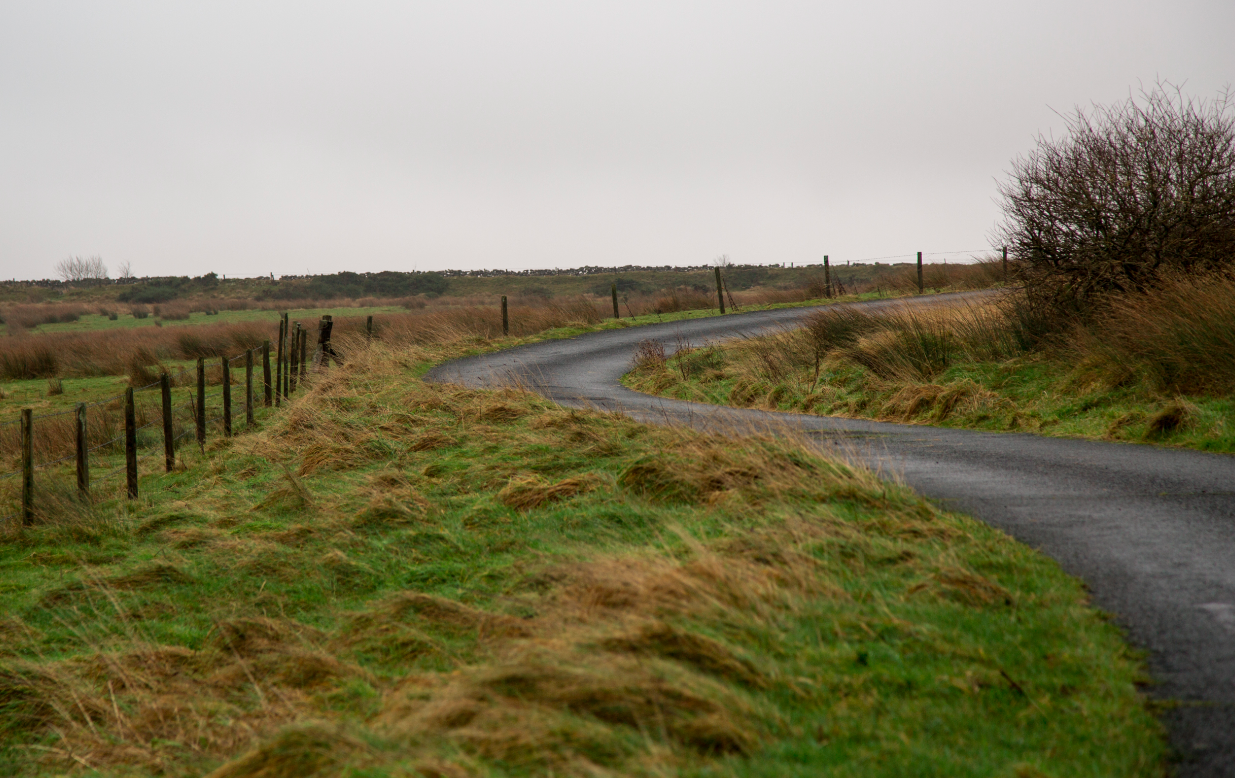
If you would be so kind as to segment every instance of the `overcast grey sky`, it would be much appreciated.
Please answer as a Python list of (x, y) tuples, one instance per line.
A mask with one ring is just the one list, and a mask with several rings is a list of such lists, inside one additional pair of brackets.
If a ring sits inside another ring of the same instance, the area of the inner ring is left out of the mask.
[(1159, 77), (1186, 83), (1189, 94), (1210, 98), (1235, 79), (1235, 2), (1039, 0), (1032, 2), (536, 2), (27, 2), (0, 1), (0, 278), (51, 278), (56, 262), (70, 255), (99, 255), (113, 268), (127, 260), (137, 275), (222, 273), (233, 276), (362, 270), (706, 263), (723, 252), (737, 262), (811, 262), (983, 248), (998, 214), (994, 183), (1039, 132), (1061, 131), (1060, 110), (1118, 99)]

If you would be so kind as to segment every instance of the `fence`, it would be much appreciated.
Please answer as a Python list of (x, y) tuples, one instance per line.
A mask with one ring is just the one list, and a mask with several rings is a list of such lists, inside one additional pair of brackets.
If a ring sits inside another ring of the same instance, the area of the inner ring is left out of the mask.
[[(195, 372), (184, 368), (160, 374), (155, 381), (94, 402), (77, 404), (75, 408), (36, 416), (31, 409), (21, 409), (20, 418), (0, 423), (0, 458), (10, 462), (15, 453), (19, 466), (0, 475), (1, 497), (11, 511), (0, 519), (0, 526), (20, 517), (23, 527), (34, 523), (36, 474), (75, 461), (77, 490), (82, 497), (91, 498), (92, 490), (125, 473), (125, 495), (131, 499), (138, 498), (140, 469), (162, 454), (164, 471), (175, 470), (178, 444), (191, 433), (203, 453), (209, 430), (218, 430), (225, 437), (232, 437), (241, 414), (247, 430), (257, 425), (257, 408), (279, 408), (309, 376), (308, 330), (297, 323), (289, 327), (288, 313), (281, 313), (272, 373), (270, 341), (232, 357), (197, 360)], [(339, 358), (331, 346), (332, 317), (324, 315), (319, 323), (317, 344), (312, 360), (314, 367)], [(233, 402), (234, 371), (244, 369), (240, 401)], [(176, 388), (190, 389), (176, 402)], [(20, 499), (12, 480), (20, 478)], [(372, 335), (372, 316), (365, 330)], [(101, 468), (103, 475), (91, 474)]]

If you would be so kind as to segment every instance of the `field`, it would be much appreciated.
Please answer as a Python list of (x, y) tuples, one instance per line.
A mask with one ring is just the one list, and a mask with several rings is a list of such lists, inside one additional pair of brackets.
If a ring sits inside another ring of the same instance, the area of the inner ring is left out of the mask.
[(108, 775), (303, 776), (309, 775), (770, 774), (1156, 775), (1164, 752), (1157, 726), (1136, 692), (1141, 663), (1056, 565), (978, 522), (938, 510), (909, 492), (791, 442), (731, 439), (639, 425), (622, 417), (560, 409), (517, 389), (484, 392), (424, 384), (416, 378), (428, 364), (475, 347), (461, 340), (444, 346), (350, 346), (347, 364), (315, 378), (308, 390), (247, 434), (213, 442), (176, 473), (144, 476), (141, 500), (77, 503), (70, 492), (46, 495), (36, 527), (8, 536), (0, 553), (6, 608), (0, 644), (6, 774), (45, 774), (77, 769)]
[(1117, 301), (1090, 322), (1042, 337), (1026, 317), (1017, 293), (979, 303), (968, 302), (882, 316), (821, 314), (801, 329), (689, 351), (670, 360), (648, 359), (625, 380), (634, 389), (697, 401), (880, 420), (1178, 446), (1218, 452), (1235, 452), (1235, 362), (1235, 283), (1223, 278), (1178, 280), (1149, 295)]
[[(376, 340), (364, 339), (358, 319), (344, 318), (336, 331), (345, 364), (314, 373), (282, 407), (258, 407), (252, 429), (238, 418), (231, 439), (212, 421), (204, 447), (182, 441), (174, 470), (165, 473), (158, 425), (141, 431), (140, 499), (123, 499), (123, 477), (97, 483), (87, 501), (73, 487), (71, 462), (38, 470), (34, 525), (7, 523), (0, 541), (0, 772), (13, 775), (210, 776), (215, 778), (579, 775), (1161, 775), (1166, 751), (1160, 729), (1136, 688), (1144, 679), (1142, 661), (1056, 564), (981, 523), (937, 508), (908, 491), (791, 439), (735, 438), (641, 425), (621, 416), (561, 409), (516, 387), (490, 392), (427, 384), (418, 377), (442, 360), (537, 339), (713, 312), (684, 305), (681, 289), (674, 309), (619, 321), (602, 318), (606, 300), (580, 298), (511, 307), (512, 336), (503, 338), (493, 308), (464, 305), (382, 314)], [(184, 361), (130, 361), (122, 374), (60, 378), (62, 395), (44, 377), (6, 383), (7, 403), (33, 403), (42, 416)], [(228, 355), (251, 322), (181, 328)], [(176, 378), (176, 434), (191, 435), (189, 379)], [(748, 291), (745, 305), (802, 305), (804, 290), (781, 290), (782, 300)], [(100, 438), (116, 427), (115, 401), (90, 409)], [(63, 430), (40, 445), (45, 460), (72, 445)], [(18, 340), (103, 338), (106, 331), (19, 336)], [(138, 391), (139, 423), (157, 418), (155, 398)], [(214, 364), (206, 416), (215, 417), (222, 369)], [(94, 453), (99, 473), (119, 462), (116, 450)]]

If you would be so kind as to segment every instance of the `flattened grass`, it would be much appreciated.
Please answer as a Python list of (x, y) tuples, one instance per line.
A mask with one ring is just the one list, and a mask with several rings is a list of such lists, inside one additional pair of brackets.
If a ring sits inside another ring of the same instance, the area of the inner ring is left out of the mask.
[(52, 522), (6, 538), (0, 549), (5, 610), (0, 620), (0, 771), (17, 776), (92, 770), (98, 775), (275, 776), (705, 774), (754, 775), (1157, 775), (1162, 770), (1163, 738), (1135, 689), (1142, 663), (1055, 564), (983, 524), (935, 508), (908, 491), (790, 442), (718, 437), (641, 425), (619, 416), (562, 409), (518, 390), (480, 391), (424, 384), (414, 377), (428, 352), (375, 347), (322, 377), (260, 432), (236, 438), (184, 472), (145, 479), (140, 503), (86, 506), (78, 520), (105, 523), (109, 532), (83, 538)]

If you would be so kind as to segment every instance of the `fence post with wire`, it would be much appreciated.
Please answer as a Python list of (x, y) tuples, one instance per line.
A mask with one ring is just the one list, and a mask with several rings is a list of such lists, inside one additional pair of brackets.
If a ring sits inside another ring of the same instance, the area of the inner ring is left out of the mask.
[[(204, 455), (209, 428), (219, 429), (225, 438), (236, 434), (234, 421), (239, 411), (232, 401), (232, 362), (244, 361), (245, 377), (243, 394), (246, 429), (257, 429), (256, 407), (281, 403), (296, 386), (303, 388), (309, 375), (308, 329), (299, 323), (292, 329), (285, 315), (281, 317), (278, 379), (271, 380), (270, 340), (261, 343), (262, 395), (259, 399), (253, 379), (258, 348), (249, 348), (235, 357), (220, 356), (219, 390), (208, 391), (206, 358), (197, 358), (195, 368), (161, 372), (156, 380), (146, 386), (126, 387), (121, 394), (36, 416), (32, 408), (21, 408), (19, 418), (0, 423), (0, 450), (16, 453), (17, 468), (0, 476), (0, 504), (11, 506), (0, 522), (14, 520), (22, 527), (29, 527), (59, 499), (69, 499), (69, 493), (86, 502), (98, 498), (98, 490), (123, 473), (123, 484), (104, 493), (137, 499), (144, 461), (162, 456), (161, 473), (175, 472), (178, 441), (192, 435)], [(36, 491), (36, 480), (44, 482), (38, 472), (65, 464), (55, 477), (67, 487), (61, 498), (54, 488), (45, 505), (43, 487)], [(324, 364), (328, 358), (342, 362), (330, 344), (331, 316), (324, 316), (319, 336)], [(174, 391), (177, 386), (190, 387), (186, 396), (177, 404)], [(98, 476), (92, 473), (92, 465), (101, 465)]]

